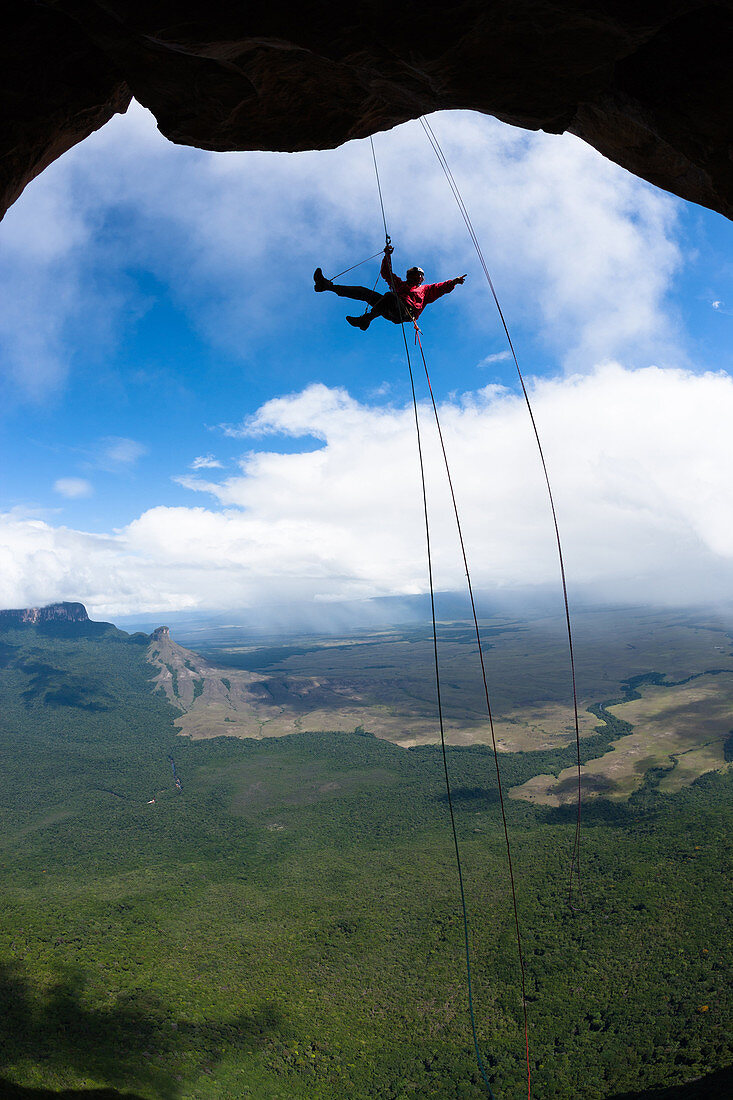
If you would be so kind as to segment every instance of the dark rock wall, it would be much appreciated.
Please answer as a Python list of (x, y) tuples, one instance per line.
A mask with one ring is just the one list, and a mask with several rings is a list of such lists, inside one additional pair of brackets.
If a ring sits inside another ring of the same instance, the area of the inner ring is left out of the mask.
[(97, 50), (77, 25), (65, 16), (27, 0), (19, 0), (0, 14), (0, 103), (0, 218), (22, 192), (26, 184), (63, 153), (107, 122), (116, 113), (126, 111), (133, 95), (124, 80), (115, 70), (108, 57)]
[(684, 197), (731, 215), (733, 208), (733, 137), (731, 133), (733, 0), (710, 3), (695, 0), (425, 0), (414, 2), (367, 0), (351, 5), (315, 0), (307, 4), (269, 0), (20, 0), (3, 15), (0, 80), (6, 104), (0, 117), (0, 213), (19, 195), (24, 185), (57, 156), (127, 106), (132, 95), (153, 112), (163, 133), (172, 141), (215, 150), (249, 149), (294, 150), (330, 147), (439, 109), (470, 108), (530, 129), (573, 132), (634, 173)]

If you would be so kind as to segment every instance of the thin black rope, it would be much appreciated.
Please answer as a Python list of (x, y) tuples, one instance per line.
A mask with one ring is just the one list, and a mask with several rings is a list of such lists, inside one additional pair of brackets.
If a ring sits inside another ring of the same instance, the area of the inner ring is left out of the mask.
[[(479, 1047), (473, 1003), (468, 917), (460, 852), (447, 759), (441, 692), (431, 544), (429, 514), (427, 499), (425, 471), (417, 399), (410, 354), (403, 320), (401, 327), (411, 388), (421, 480), (431, 611), (436, 695), (445, 783), (459, 884), (463, 919), (469, 1011), (475, 1054), (481, 1075), (492, 1100), (496, 1100), (484, 1066)], [(386, 239), (389, 237), (374, 144), (370, 136), (372, 152)], [(393, 294), (395, 293), (394, 278), (390, 262), (390, 283)]]
[(577, 687), (576, 678), (573, 636), (563, 551), (557, 514), (544, 452), (529, 396), (511, 336), (488, 268), (466, 206), (439, 142), (427, 120), (421, 117), (420, 122), (444, 172), (465, 223), (483, 270), (499, 315), (517, 372), (539, 452), (552, 515), (561, 577), (568, 643), (572, 689), (577, 765), (577, 813), (568, 889), (568, 904), (573, 909), (573, 879), (575, 875), (580, 896), (584, 902), (580, 873), (581, 787), (582, 780)]
[(468, 918), (461, 859), (448, 766), (441, 693), (432, 558), (425, 476), (417, 400), (414, 379), (403, 322), (401, 326), (406, 352), (413, 405), (419, 458), (425, 527), (431, 610), (437, 705), (444, 775), (459, 883), (463, 918), (469, 1009), (475, 1053), (481, 1074), (491, 1097), (494, 1097), (480, 1053), (473, 1004)]
[(417, 339), (423, 364), (444, 462), (461, 550), (472, 614), (482, 677), (486, 708), (491, 736), (510, 881), (521, 984), (528, 1092), (531, 1097), (531, 1077), (526, 989), (526, 974), (522, 946), (514, 873), (500, 770), (496, 738), (481, 636), (465, 544), (455, 491), (437, 406), (432, 387), (421, 339), (418, 334)]
[(340, 272), (333, 276), (330, 281), (340, 278), (343, 275), (374, 259), (382, 254), (382, 248), (379, 251), (354, 265)]
[[(387, 228), (387, 224), (384, 204), (379, 173), (373, 137), (370, 135), (370, 143), (378, 191), (379, 200), (386, 239), (390, 240)], [(394, 283), (391, 279), (391, 288), (394, 294)]]

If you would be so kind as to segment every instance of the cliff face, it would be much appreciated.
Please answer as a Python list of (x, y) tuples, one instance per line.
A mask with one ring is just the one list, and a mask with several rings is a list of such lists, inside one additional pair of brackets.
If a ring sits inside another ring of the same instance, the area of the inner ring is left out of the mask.
[[(184, 648), (173, 640), (167, 627), (158, 627), (150, 636), (146, 655), (155, 672), (152, 690), (162, 692), (171, 704), (181, 712), (175, 723), (181, 733), (196, 739), (226, 736), (256, 738), (290, 735), (308, 729), (327, 728), (331, 714), (323, 710), (323, 684), (314, 677), (284, 676), (277, 684), (266, 674), (230, 668), (217, 668), (198, 654)], [(339, 718), (345, 721), (344, 729), (356, 728), (366, 720), (362, 700), (346, 687), (338, 698), (349, 708), (340, 710)], [(404, 720), (400, 717), (400, 729)]]
[(473, 109), (529, 129), (571, 131), (631, 171), (683, 197), (730, 215), (733, 210), (733, 143), (729, 107), (732, 91), (733, 0), (503, 0), (489, 5), (483, 0), (422, 0), (420, 5), (367, 0), (338, 8), (328, 0), (311, 0), (311, 4), (185, 0), (29, 0), (15, 3), (3, 16), (0, 80), (5, 105), (0, 123), (0, 215), (44, 166), (128, 105), (132, 94), (155, 114), (162, 132), (173, 141), (214, 150), (250, 149), (293, 150), (330, 147), (439, 109)]
[(35, 625), (47, 623), (85, 623), (90, 622), (87, 612), (83, 604), (63, 602), (39, 608), (0, 610), (0, 627), (7, 628), (20, 625)]

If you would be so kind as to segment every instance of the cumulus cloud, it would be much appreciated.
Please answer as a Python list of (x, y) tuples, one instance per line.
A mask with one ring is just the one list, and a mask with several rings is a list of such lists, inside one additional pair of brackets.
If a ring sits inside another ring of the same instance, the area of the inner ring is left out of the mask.
[(133, 557), (119, 537), (92, 534), (63, 527), (53, 527), (45, 521), (10, 513), (0, 516), (0, 606), (5, 607), (39, 606), (49, 602), (82, 600), (92, 612), (99, 615), (120, 613), (127, 609), (146, 607), (157, 610), (174, 610), (196, 606), (197, 598), (167, 582), (154, 564)]
[(74, 477), (56, 479), (54, 486), (54, 490), (58, 493), (70, 499), (76, 499), (90, 496), (93, 492), (93, 488), (90, 482), (85, 479)]
[[(250, 153), (217, 154), (171, 145), (157, 131), (151, 115), (136, 105), (60, 159), (32, 184), (4, 220), (0, 278), (0, 330), (4, 345), (3, 370), (26, 394), (39, 399), (61, 385), (82, 339), (87, 351), (112, 347), (131, 318), (148, 308), (133, 276), (143, 270), (166, 287), (195, 330), (213, 344), (245, 359), (255, 356), (260, 341), (273, 338), (273, 302), (286, 300), (293, 320), (311, 304), (292, 300), (292, 280), (308, 285), (315, 252), (327, 273), (372, 253), (382, 234), (368, 144), (354, 141), (335, 151), (294, 154)], [(677, 334), (665, 298), (682, 257), (673, 239), (679, 203), (628, 174), (573, 137), (524, 132), (483, 117), (452, 111), (433, 120), (511, 316), (531, 321), (557, 362), (578, 370), (611, 355), (639, 364), (665, 355)], [(473, 269), (473, 276), (452, 303), (466, 325), (488, 328), (485, 290), (459, 215), (418, 123), (378, 136), (380, 170), (391, 224), (399, 227), (398, 266), (419, 262), (431, 274)], [(405, 187), (405, 179), (420, 179), (419, 187)]]
[[(98, 614), (192, 608), (238, 608), (297, 599), (329, 600), (426, 591), (420, 488), (411, 408), (361, 403), (343, 389), (316, 385), (265, 403), (245, 426), (259, 446), (242, 455), (236, 475), (205, 481), (190, 477), (188, 485), (204, 502), (193, 506), (153, 507), (108, 537), (53, 527), (39, 519), (7, 516), (0, 527), (0, 600), (6, 607), (65, 598), (83, 599)], [(587, 375), (559, 376), (533, 383), (532, 398), (550, 469), (563, 536), (571, 591), (679, 603), (715, 597), (733, 578), (733, 513), (727, 505), (733, 451), (733, 381), (728, 375), (650, 368), (631, 370), (611, 361)], [(442, 403), (440, 411), (476, 587), (491, 589), (559, 583), (553, 536), (541, 470), (523, 402), (515, 393), (493, 386)], [(462, 572), (447, 490), (429, 405), (421, 406), (437, 586), (445, 590), (461, 588)], [(270, 436), (285, 434), (296, 444), (290, 454), (275, 453), (264, 446)]]

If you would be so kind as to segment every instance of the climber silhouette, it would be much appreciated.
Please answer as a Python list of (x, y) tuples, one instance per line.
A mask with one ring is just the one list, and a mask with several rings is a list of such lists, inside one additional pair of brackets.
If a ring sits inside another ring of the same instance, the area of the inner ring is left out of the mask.
[(364, 302), (372, 308), (359, 317), (347, 316), (346, 320), (354, 327), (366, 331), (373, 320), (378, 317), (383, 317), (395, 324), (416, 320), (427, 305), (453, 290), (456, 285), (464, 282), (466, 274), (443, 282), (431, 284), (424, 284), (424, 271), (418, 267), (407, 269), (405, 281), (393, 274), (391, 262), (392, 247), (389, 243), (385, 246), (381, 269), (381, 277), (390, 285), (390, 290), (384, 294), (359, 286), (341, 286), (325, 278), (320, 267), (314, 271), (314, 291), (319, 292), (330, 291), (339, 296)]

